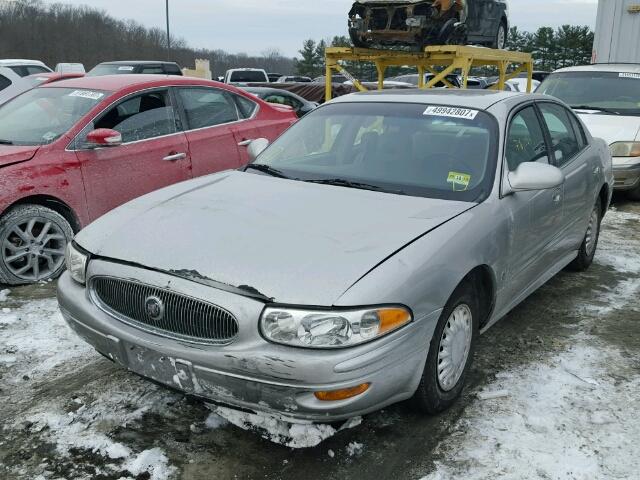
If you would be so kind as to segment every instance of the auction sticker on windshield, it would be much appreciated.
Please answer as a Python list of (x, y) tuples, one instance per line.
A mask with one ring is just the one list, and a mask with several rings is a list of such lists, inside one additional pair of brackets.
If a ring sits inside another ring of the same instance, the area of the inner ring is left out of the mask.
[(434, 106), (430, 106), (425, 110), (424, 115), (463, 119), (471, 120), (475, 119), (479, 112), (480, 111), (475, 110), (457, 107)]
[(68, 95), (71, 97), (78, 97), (90, 99), (94, 100), (98, 100), (102, 98), (104, 95), (104, 93), (94, 91), (84, 90), (77, 90), (72, 92)]
[(631, 78), (640, 80), (640, 74), (636, 73), (620, 73), (619, 76), (619, 78)]

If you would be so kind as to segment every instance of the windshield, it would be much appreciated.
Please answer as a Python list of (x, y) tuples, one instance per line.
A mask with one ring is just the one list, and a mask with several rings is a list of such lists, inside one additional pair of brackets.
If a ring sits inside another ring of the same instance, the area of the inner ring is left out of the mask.
[(295, 124), (261, 155), (250, 168), (294, 179), (417, 196), (475, 202), (483, 201), (491, 190), (495, 174), (497, 135), (497, 122), (484, 112), (458, 107), (429, 106), (420, 104), (376, 103), (342, 103), (322, 107)]
[(237, 71), (232, 73), (229, 81), (232, 83), (256, 83), (267, 82), (268, 80), (263, 72), (259, 71)]
[(129, 74), (133, 74), (135, 70), (135, 66), (131, 65), (107, 64), (99, 65), (95, 67), (87, 73), (87, 76), (99, 76), (114, 75)]
[(100, 91), (65, 88), (36, 88), (25, 93), (6, 104), (0, 107), (0, 141), (7, 144), (20, 145), (43, 145), (51, 143), (64, 134), (105, 97), (105, 92)]
[(574, 108), (603, 110), (603, 113), (609, 113), (627, 115), (640, 115), (640, 73), (597, 72), (591, 71), (589, 72), (566, 72), (552, 74), (541, 84), (536, 93), (540, 93), (555, 96)]

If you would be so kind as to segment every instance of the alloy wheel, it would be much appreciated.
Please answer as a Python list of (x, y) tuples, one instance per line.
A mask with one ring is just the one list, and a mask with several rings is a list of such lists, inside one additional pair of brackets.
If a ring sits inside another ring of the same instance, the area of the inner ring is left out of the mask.
[(15, 224), (8, 231), (1, 240), (2, 261), (10, 273), (22, 281), (32, 282), (49, 278), (58, 271), (64, 262), (66, 243), (66, 237), (61, 227), (47, 218), (39, 217), (33, 217)]

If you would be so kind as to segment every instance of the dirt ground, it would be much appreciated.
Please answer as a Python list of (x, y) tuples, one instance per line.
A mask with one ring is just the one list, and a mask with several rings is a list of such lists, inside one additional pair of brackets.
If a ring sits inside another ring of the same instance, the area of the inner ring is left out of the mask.
[[(341, 431), (314, 448), (293, 450), (263, 438), (258, 431), (247, 431), (225, 422), (200, 403), (156, 386), (121, 369), (90, 350), (66, 330), (55, 310), (54, 284), (12, 289), (0, 306), (0, 479), (33, 480), (56, 479), (189, 479), (351, 479), (542, 478), (631, 478), (638, 473), (640, 414), (640, 204), (618, 199), (606, 222), (595, 264), (586, 274), (561, 273), (489, 331), (481, 339), (464, 397), (453, 409), (437, 417), (419, 416), (402, 403), (364, 418), (359, 426)], [(505, 390), (503, 398), (485, 401), (478, 399), (478, 392)]]

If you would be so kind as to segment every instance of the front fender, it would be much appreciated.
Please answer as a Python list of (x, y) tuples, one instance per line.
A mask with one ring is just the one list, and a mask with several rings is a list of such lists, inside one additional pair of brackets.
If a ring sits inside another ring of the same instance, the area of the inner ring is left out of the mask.
[(456, 288), (469, 272), (480, 266), (488, 266), (492, 271), (499, 285), (501, 275), (507, 268), (506, 262), (509, 237), (509, 223), (497, 201), (482, 204), (451, 220), (408, 246), (364, 277), (341, 296), (336, 306), (384, 304), (404, 304), (412, 309), (416, 319), (424, 318), (435, 311), (442, 309)]

